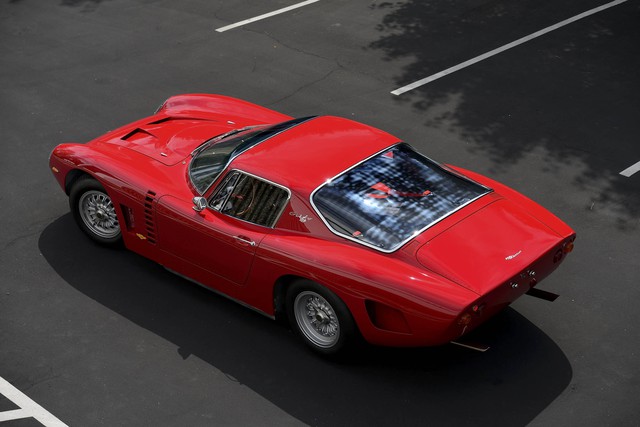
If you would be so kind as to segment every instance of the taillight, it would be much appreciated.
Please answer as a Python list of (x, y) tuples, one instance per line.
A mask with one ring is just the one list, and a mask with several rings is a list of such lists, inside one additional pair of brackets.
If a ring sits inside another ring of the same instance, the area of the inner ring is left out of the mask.
[(463, 327), (465, 331), (467, 327), (477, 318), (481, 317), (486, 306), (485, 302), (480, 304), (475, 304), (463, 314), (458, 318), (457, 324), (462, 327)]
[(568, 241), (570, 242), (565, 243), (563, 247), (563, 252), (566, 254), (570, 253), (574, 249), (574, 245), (573, 241)]
[(564, 243), (560, 249), (558, 249), (554, 256), (553, 261), (555, 263), (559, 262), (564, 256), (565, 255), (573, 251), (574, 247), (574, 242), (575, 236), (569, 240)]
[(481, 315), (486, 305), (487, 304), (481, 303), (483, 304), (477, 304), (472, 307), (472, 312), (477, 315)]
[(462, 326), (466, 328), (471, 322), (472, 320), (472, 315), (469, 313), (464, 313), (458, 320), (458, 325)]

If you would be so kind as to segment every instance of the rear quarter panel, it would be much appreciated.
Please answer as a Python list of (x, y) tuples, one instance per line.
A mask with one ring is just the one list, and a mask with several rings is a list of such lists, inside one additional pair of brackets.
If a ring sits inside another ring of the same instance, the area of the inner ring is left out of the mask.
[(551, 212), (536, 202), (513, 189), (507, 186), (480, 174), (454, 166), (448, 165), (447, 166), (472, 179), (484, 185), (493, 189), (497, 193), (526, 209), (528, 213), (546, 225), (554, 231), (561, 237), (565, 238), (575, 234), (572, 228)]
[[(275, 230), (265, 237), (258, 248), (248, 287), (251, 291), (248, 302), (268, 313), (272, 308), (272, 285), (282, 276), (295, 276), (309, 279), (331, 290), (347, 304), (364, 338), (370, 343), (389, 345), (434, 345), (446, 342), (453, 338), (448, 336), (451, 325), (463, 309), (476, 299), (477, 295), (418, 266), (413, 257), (402, 254), (383, 254), (350, 242), (330, 241), (317, 238), (305, 233)], [(374, 325), (367, 311), (366, 301), (376, 302), (403, 312), (411, 333), (400, 333), (384, 330)]]

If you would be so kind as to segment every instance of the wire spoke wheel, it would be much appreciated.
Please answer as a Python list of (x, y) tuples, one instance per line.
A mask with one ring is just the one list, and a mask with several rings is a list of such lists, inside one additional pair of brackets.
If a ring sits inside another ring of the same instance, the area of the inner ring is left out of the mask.
[(116, 207), (104, 187), (96, 180), (89, 176), (82, 176), (73, 183), (69, 193), (69, 203), (73, 217), (80, 229), (89, 237), (97, 243), (115, 248), (121, 246), (122, 242), (122, 234), (120, 224), (117, 217)]
[(334, 309), (331, 305), (324, 297), (317, 293), (312, 291), (303, 291), (296, 296), (293, 307), (295, 319), (300, 330), (309, 341), (321, 348), (329, 348), (335, 345), (339, 340), (341, 331), (338, 317)]
[(81, 219), (90, 232), (101, 238), (110, 239), (117, 237), (120, 233), (120, 228), (115, 209), (111, 200), (108, 195), (100, 191), (94, 190), (90, 190), (83, 193), (80, 197), (78, 203), (78, 208)]

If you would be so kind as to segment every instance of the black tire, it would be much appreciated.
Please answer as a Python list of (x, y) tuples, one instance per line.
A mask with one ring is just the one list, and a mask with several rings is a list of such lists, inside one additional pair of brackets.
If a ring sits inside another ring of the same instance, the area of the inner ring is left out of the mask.
[(89, 176), (85, 176), (78, 179), (74, 184), (70, 192), (69, 201), (70, 209), (75, 220), (81, 230), (97, 243), (108, 246), (115, 247), (120, 246), (122, 241), (122, 234), (113, 203), (103, 186), (97, 181)]
[(358, 339), (357, 328), (352, 316), (345, 303), (335, 294), (317, 283), (307, 280), (298, 280), (288, 288), (286, 296), (286, 307), (289, 323), (299, 337), (314, 351), (325, 356), (338, 357), (343, 357), (355, 346)]

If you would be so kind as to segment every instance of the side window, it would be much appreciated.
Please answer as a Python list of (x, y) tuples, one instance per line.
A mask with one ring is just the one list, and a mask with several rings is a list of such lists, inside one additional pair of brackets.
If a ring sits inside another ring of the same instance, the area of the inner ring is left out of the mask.
[(230, 173), (222, 182), (212, 198), (209, 207), (227, 215), (262, 226), (273, 227), (281, 213), (288, 199), (288, 193), (285, 189), (252, 176), (236, 171)]
[(210, 207), (215, 210), (220, 210), (222, 206), (232, 192), (240, 174), (237, 172), (232, 172), (226, 177), (220, 185), (218, 190), (215, 194), (210, 203)]

